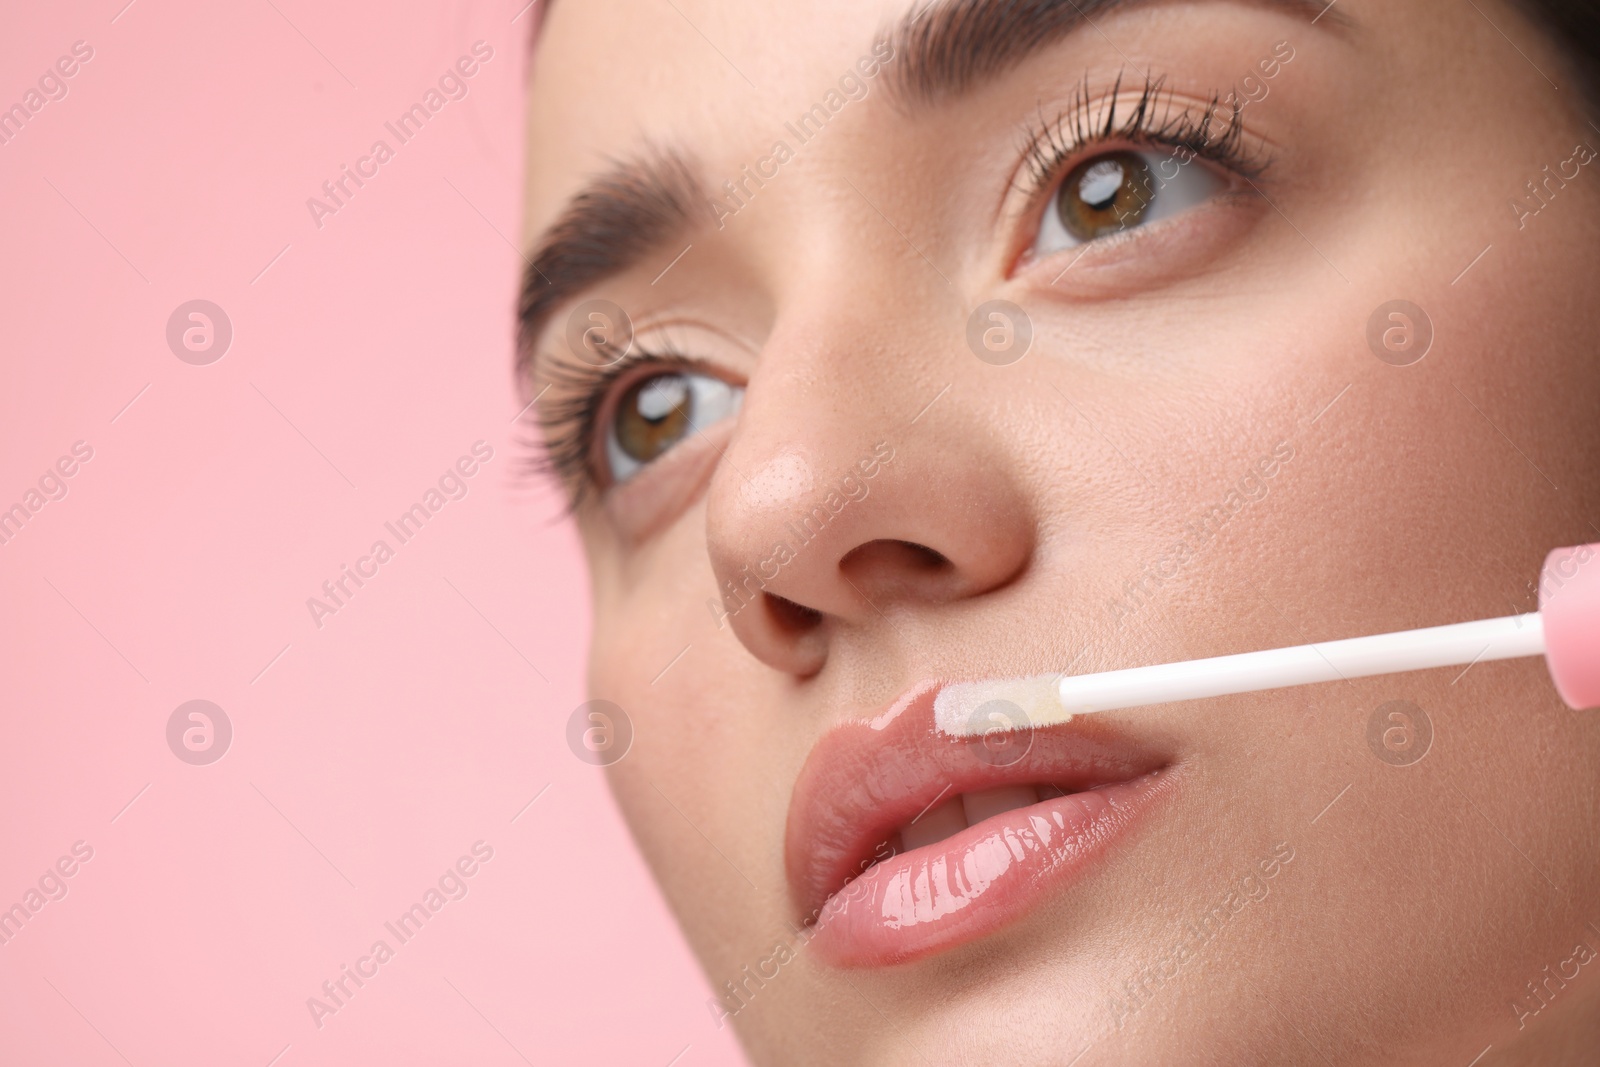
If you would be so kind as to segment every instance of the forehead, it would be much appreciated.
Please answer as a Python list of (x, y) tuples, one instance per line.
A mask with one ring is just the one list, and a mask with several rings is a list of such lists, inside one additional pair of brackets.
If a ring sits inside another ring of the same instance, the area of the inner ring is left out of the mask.
[(548, 206), (570, 194), (585, 177), (646, 141), (683, 144), (708, 162), (718, 146), (739, 146), (781, 127), (789, 112), (822, 94), (869, 52), (875, 35), (913, 7), (909, 0), (808, 0), (802, 4), (717, 0), (554, 0), (546, 15), (535, 49), (528, 98), (528, 191), (534, 232), (548, 219)]
[(1173, 46), (1185, 16), (1213, 6), (1272, 10), (1325, 30), (1346, 24), (1344, 12), (1321, 0), (827, 0), (796, 5), (769, 0), (549, 0), (529, 80), (526, 220), (532, 234), (549, 222), (556, 203), (572, 195), (582, 178), (649, 145), (683, 150), (711, 173), (722, 173), (750, 150), (767, 147), (795, 115), (845, 87), (856, 71), (872, 70), (874, 46), (896, 58), (881, 80), (916, 107), (970, 91), (1030, 54), (1076, 31), (1097, 36), (1125, 61), (1140, 50), (1139, 38), (1119, 26), (1115, 45), (1100, 24), (1126, 11), (1145, 15), (1144, 27), (1176, 18), (1171, 35), (1155, 34), (1159, 45)]

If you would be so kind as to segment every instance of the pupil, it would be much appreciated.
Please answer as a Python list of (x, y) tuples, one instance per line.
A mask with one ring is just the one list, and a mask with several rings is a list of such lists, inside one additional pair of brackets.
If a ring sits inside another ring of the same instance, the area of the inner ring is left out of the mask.
[(1154, 200), (1153, 173), (1139, 154), (1131, 151), (1114, 151), (1083, 162), (1069, 174), (1059, 187), (1056, 199), (1058, 216), (1066, 230), (1079, 241), (1087, 241), (1141, 225)]
[(647, 381), (638, 396), (635, 407), (641, 416), (652, 422), (658, 422), (672, 414), (686, 403), (689, 388), (683, 378), (676, 376), (664, 376)]
[(651, 461), (678, 442), (689, 429), (693, 400), (690, 381), (682, 374), (666, 374), (647, 379), (633, 386), (624, 394), (613, 422), (613, 430), (617, 442), (624, 454), (641, 463)]
[(1092, 209), (1102, 211), (1110, 207), (1115, 200), (1125, 181), (1125, 173), (1121, 164), (1114, 160), (1102, 160), (1091, 165), (1079, 183), (1079, 197)]

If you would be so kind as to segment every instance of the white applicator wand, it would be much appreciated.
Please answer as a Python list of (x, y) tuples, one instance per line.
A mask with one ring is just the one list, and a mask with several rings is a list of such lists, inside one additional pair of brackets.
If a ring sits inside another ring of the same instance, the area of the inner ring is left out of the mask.
[[(1023, 679), (947, 685), (935, 698), (935, 718), (940, 731), (957, 736), (1052, 725), (1081, 714), (1493, 660), (1543, 655), (1561, 699), (1574, 710), (1600, 706), (1600, 543), (1554, 550), (1547, 556), (1540, 580), (1540, 611), (1522, 615), (1078, 676), (1044, 675)], [(990, 708), (991, 701), (1013, 704), (1022, 715)]]

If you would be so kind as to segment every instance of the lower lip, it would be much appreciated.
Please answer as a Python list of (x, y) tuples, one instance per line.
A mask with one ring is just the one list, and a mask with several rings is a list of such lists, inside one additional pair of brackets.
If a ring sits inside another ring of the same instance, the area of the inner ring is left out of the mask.
[(873, 967), (905, 962), (979, 939), (1018, 919), (1045, 897), (1081, 878), (1114, 841), (1125, 835), (1173, 785), (1170, 770), (1004, 812), (936, 843), (882, 861), (828, 899), (813, 927), (812, 945), (827, 961), (841, 967)]

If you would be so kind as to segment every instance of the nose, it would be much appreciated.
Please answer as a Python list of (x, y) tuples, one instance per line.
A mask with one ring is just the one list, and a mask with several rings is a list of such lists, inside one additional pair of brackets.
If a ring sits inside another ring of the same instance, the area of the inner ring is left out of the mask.
[[(909, 362), (890, 340), (863, 345), (863, 323), (769, 337), (759, 370), (747, 387), (739, 427), (711, 484), (707, 505), (707, 543), (721, 595), (721, 616), (752, 655), (774, 668), (804, 679), (821, 671), (837, 641), (884, 626), (910, 611), (944, 609), (1006, 586), (1023, 571), (1034, 549), (1034, 525), (997, 435), (986, 431), (984, 404), (962, 403), (963, 378), (942, 383), (911, 373), (862, 369), (905, 367)], [(829, 337), (851, 337), (849, 356), (842, 362)]]

